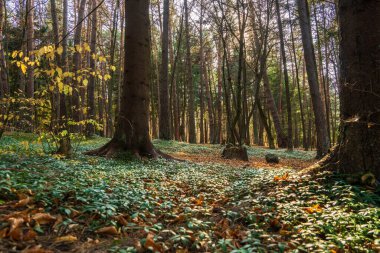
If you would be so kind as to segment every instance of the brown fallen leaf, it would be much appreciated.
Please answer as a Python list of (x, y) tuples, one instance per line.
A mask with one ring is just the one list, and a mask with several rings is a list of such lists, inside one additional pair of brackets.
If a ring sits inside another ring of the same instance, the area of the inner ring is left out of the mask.
[(78, 240), (76, 236), (70, 235), (65, 235), (67, 236), (62, 236), (55, 239), (55, 242), (73, 242)]
[(56, 220), (57, 219), (53, 216), (47, 213), (36, 213), (36, 214), (32, 216), (32, 219), (36, 221), (37, 222), (42, 225), (51, 223), (52, 222)]
[(23, 240), (23, 233), (21, 229), (21, 228), (18, 227), (9, 232), (9, 236), (12, 240), (19, 241)]
[(21, 217), (12, 217), (8, 219), (8, 221), (10, 225), (10, 232), (11, 232), (16, 229), (20, 227), (24, 222), (24, 219)]
[(7, 227), (1, 230), (0, 231), (0, 239), (5, 238), (6, 237), (9, 230), (9, 228)]
[(146, 240), (144, 246), (146, 248), (154, 251), (155, 252), (161, 252), (159, 253), (163, 252), (162, 247), (154, 242), (154, 234), (150, 233), (149, 233), (146, 238)]
[(96, 229), (96, 233), (106, 235), (118, 235), (119, 233), (116, 228), (115, 226), (107, 226), (109, 227), (104, 227), (97, 230)]
[(24, 241), (27, 241), (35, 239), (37, 237), (37, 233), (32, 229), (29, 229), (25, 234), (23, 238)]
[(286, 173), (282, 176), (274, 176), (274, 181), (285, 181), (289, 179), (289, 173)]
[(27, 205), (31, 202), (31, 199), (28, 195), (27, 197), (18, 201), (18, 202), (13, 206), (17, 208), (18, 207), (23, 207)]
[(53, 251), (45, 249), (43, 249), (41, 245), (36, 245), (38, 246), (34, 246), (30, 248), (25, 249), (20, 253), (53, 253)]
[(121, 215), (116, 216), (114, 217), (117, 222), (121, 225), (123, 226), (127, 226), (128, 224), (127, 220)]

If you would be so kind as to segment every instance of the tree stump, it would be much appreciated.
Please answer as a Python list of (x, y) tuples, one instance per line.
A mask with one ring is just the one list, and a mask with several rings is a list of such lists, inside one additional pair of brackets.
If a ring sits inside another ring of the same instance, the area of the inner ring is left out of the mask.
[(229, 144), (223, 149), (222, 153), (222, 157), (226, 159), (235, 159), (239, 160), (248, 161), (248, 155), (246, 147), (242, 146), (236, 146)]
[(274, 163), (278, 164), (279, 162), (279, 157), (277, 155), (273, 154), (269, 154), (265, 155), (266, 162), (269, 163)]

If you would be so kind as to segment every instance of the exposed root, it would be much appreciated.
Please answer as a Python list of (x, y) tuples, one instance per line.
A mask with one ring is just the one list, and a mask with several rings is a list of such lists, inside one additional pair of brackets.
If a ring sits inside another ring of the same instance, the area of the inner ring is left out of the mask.
[[(108, 158), (111, 158), (117, 155), (118, 153), (128, 151), (129, 149), (124, 147), (121, 143), (114, 139), (113, 139), (103, 146), (97, 149), (84, 152), (85, 155), (94, 156), (100, 156)], [(131, 152), (133, 156), (139, 160), (141, 160), (145, 158), (152, 159), (162, 158), (167, 160), (182, 161), (184, 161), (176, 158), (164, 153), (159, 150), (154, 148), (152, 144), (151, 147), (144, 149), (130, 149)]]
[(339, 149), (339, 147), (338, 146), (334, 146), (329, 153), (316, 163), (300, 171), (299, 174), (309, 174), (314, 175), (320, 172), (325, 171), (332, 171), (337, 169), (339, 164), (339, 160), (337, 158), (337, 153)]

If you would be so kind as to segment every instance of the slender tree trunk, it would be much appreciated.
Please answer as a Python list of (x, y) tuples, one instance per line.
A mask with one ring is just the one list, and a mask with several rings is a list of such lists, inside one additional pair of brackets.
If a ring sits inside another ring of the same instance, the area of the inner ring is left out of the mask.
[[(88, 115), (88, 119), (91, 120), (95, 120), (95, 86), (96, 78), (94, 75), (90, 75), (88, 84), (87, 89), (87, 93)], [(92, 17), (91, 22), (91, 28), (90, 43), (91, 55), (95, 54), (96, 56), (96, 48), (97, 26), (97, 10), (94, 10), (94, 11), (91, 16)], [(95, 128), (93, 123), (91, 122), (90, 121), (87, 125), (86, 134), (88, 136), (92, 136), (95, 132)], [(91, 71), (96, 72), (96, 63), (94, 58), (90, 57), (90, 66)], [(92, 9), (95, 9), (97, 5), (97, 0), (92, 0)]]
[(195, 115), (194, 94), (194, 87), (192, 75), (191, 53), (190, 42), (190, 34), (189, 13), (188, 0), (184, 0), (185, 16), (185, 23), (186, 45), (186, 61), (187, 73), (187, 77), (186, 84), (187, 82), (189, 96), (188, 97), (188, 128), (189, 136), (188, 141), (191, 143), (196, 143)]
[[(27, 13), (27, 53), (30, 60), (31, 61), (35, 60), (34, 59), (34, 55), (32, 53), (34, 49), (34, 10), (35, 12), (34, 0), (27, 0), (27, 9), (26, 7)], [(33, 98), (34, 96), (34, 70), (33, 66), (28, 66), (27, 73), (27, 85), (26, 94), (28, 98)]]
[(163, 13), (163, 23), (161, 51), (162, 54), (161, 57), (160, 81), (159, 92), (160, 96), (159, 105), (159, 138), (162, 139), (167, 140), (171, 139), (170, 128), (169, 98), (168, 77), (168, 50), (169, 28), (169, 20), (170, 0), (164, 0), (163, 7), (164, 8)]
[(9, 84), (8, 81), (7, 66), (6, 62), (4, 49), (3, 44), (3, 35), (5, 19), (4, 20), (5, 4), (5, 0), (0, 0), (0, 98), (8, 97), (10, 94)]
[(267, 105), (272, 117), (275, 130), (276, 130), (277, 142), (279, 147), (282, 148), (286, 148), (287, 146), (287, 139), (283, 132), (281, 124), (280, 119), (274, 99), (270, 88), (269, 78), (268, 77), (267, 71), (265, 68), (263, 75), (264, 90), (266, 95)]
[(327, 128), (327, 124), (324, 113), (324, 109), (319, 88), (316, 62), (313, 45), (312, 38), (310, 20), (310, 16), (308, 4), (306, 0), (297, 0), (300, 19), (300, 23), (304, 53), (305, 60), (311, 96), (315, 118), (315, 122), (317, 137), (317, 157), (320, 158), (328, 152), (330, 144), (329, 143)]
[[(80, 93), (83, 88), (81, 83), (77, 79), (74, 83), (72, 98), (73, 114), (72, 116), (74, 121), (77, 122), (81, 121), (83, 117), (81, 106), (81, 100)], [(82, 22), (84, 15), (86, 0), (80, 0), (80, 6), (78, 12), (78, 17), (76, 27), (74, 34), (74, 46), (80, 46), (81, 42), (82, 26)], [(73, 57), (73, 65), (74, 65), (73, 69), (74, 75), (79, 76), (78, 72), (81, 67), (81, 53), (76, 51)], [(79, 132), (80, 128), (81, 127), (76, 126), (72, 129), (76, 132)]]
[(287, 128), (287, 149), (291, 151), (293, 150), (293, 140), (292, 119), (292, 114), (291, 105), (290, 94), (289, 79), (287, 67), (287, 62), (286, 58), (285, 45), (281, 17), (280, 13), (279, 0), (276, 0), (275, 2), (277, 17), (277, 21), (279, 32), (280, 42), (281, 54), (282, 58), (284, 75), (285, 89), (286, 94), (287, 110), (287, 117), (288, 121)]

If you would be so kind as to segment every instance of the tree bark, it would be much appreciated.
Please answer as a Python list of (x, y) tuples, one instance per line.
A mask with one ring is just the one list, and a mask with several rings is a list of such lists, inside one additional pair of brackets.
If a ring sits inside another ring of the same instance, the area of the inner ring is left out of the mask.
[(341, 68), (340, 77), (340, 97), (341, 115), (340, 134), (337, 147), (333, 153), (333, 158), (336, 162), (338, 171), (344, 173), (356, 173), (368, 171), (372, 172), (377, 178), (380, 178), (380, 88), (380, 50), (379, 46), (380, 42), (380, 33), (379, 26), (374, 24), (380, 24), (380, 7), (377, 0), (347, 0), (343, 1), (339, 1), (340, 43), (341, 52), (340, 57), (340, 64)]
[(297, 0), (301, 31), (304, 54), (310, 90), (311, 99), (312, 101), (315, 118), (315, 122), (317, 137), (317, 158), (320, 158), (327, 154), (330, 145), (329, 142), (327, 128), (327, 123), (325, 118), (323, 102), (322, 101), (318, 81), (317, 69), (315, 56), (312, 37), (310, 21), (310, 16), (308, 4), (306, 0)]
[(144, 156), (151, 157), (157, 157), (158, 153), (154, 148), (150, 138), (149, 131), (149, 74), (151, 66), (150, 63), (150, 45), (149, 0), (134, 1), (128, 0), (125, 3), (125, 16), (126, 20), (125, 39), (125, 59), (129, 59), (125, 63), (123, 89), (122, 91), (121, 106), (115, 133), (111, 141), (99, 149), (93, 151), (87, 152), (87, 154), (98, 155), (109, 157), (119, 151), (126, 150), (131, 152), (138, 157)]
[(160, 97), (159, 104), (159, 138), (165, 140), (171, 139), (170, 128), (169, 98), (168, 77), (168, 51), (169, 29), (169, 15), (170, 5), (169, 0), (164, 0), (163, 7), (164, 8), (163, 13), (163, 27), (161, 39), (162, 39), (161, 50), (161, 57), (160, 80), (159, 93)]
[[(87, 99), (88, 113), (87, 118), (90, 120), (95, 120), (95, 85), (96, 79), (95, 75), (90, 75), (88, 84), (87, 89)], [(91, 16), (92, 17), (91, 22), (91, 26), (90, 45), (91, 55), (96, 55), (96, 48), (97, 26), (97, 10), (95, 10), (95, 9), (97, 5), (97, 0), (92, 0), (92, 7), (91, 7), (94, 11)], [(95, 134), (95, 128), (93, 122), (89, 122), (87, 125), (86, 134), (87, 136), (91, 136)], [(89, 67), (92, 72), (96, 72), (96, 63), (94, 57), (90, 56), (90, 62)]]
[(187, 83), (189, 96), (188, 97), (188, 133), (189, 131), (188, 141), (191, 143), (196, 143), (195, 115), (194, 94), (194, 87), (192, 75), (192, 68), (190, 46), (190, 37), (189, 12), (188, 1), (186, 0), (184, 1), (185, 11), (185, 23), (186, 45), (186, 66), (187, 76), (186, 81)]
[(280, 43), (281, 53), (283, 66), (284, 80), (285, 84), (285, 88), (287, 107), (287, 120), (288, 118), (287, 127), (287, 149), (291, 151), (293, 150), (293, 147), (292, 118), (291, 102), (290, 98), (289, 77), (287, 67), (287, 62), (286, 58), (285, 45), (281, 17), (279, 4), (279, 0), (276, 0), (275, 2), (277, 17), (277, 22), (279, 31)]

